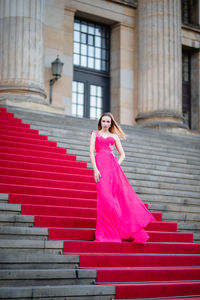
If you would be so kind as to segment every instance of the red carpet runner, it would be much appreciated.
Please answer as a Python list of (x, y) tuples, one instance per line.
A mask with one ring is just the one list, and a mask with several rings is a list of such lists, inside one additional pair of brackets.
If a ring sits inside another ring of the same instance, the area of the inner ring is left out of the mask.
[(69, 254), (73, 253), (80, 254), (80, 268), (97, 268), (97, 284), (111, 284), (116, 286), (116, 299), (188, 296), (200, 296), (200, 244), (193, 244), (193, 234), (177, 232), (177, 223), (162, 222), (162, 213), (153, 213), (157, 221), (152, 223), (146, 228), (150, 236), (149, 241), (146, 246), (123, 241), (122, 244), (93, 242), (94, 238), (96, 219), (96, 191), (91, 169), (87, 169), (87, 163), (76, 161), (75, 155), (66, 155), (66, 149), (58, 148), (56, 143), (48, 140), (46, 136), (39, 135), (38, 130), (30, 129), (30, 125), (24, 124), (11, 113), (7, 113), (5, 108), (0, 108), (0, 136), (1, 140), (0, 149), (0, 193), (9, 193), (9, 203), (21, 204), (21, 213), (35, 216), (34, 226), (49, 227), (49, 239), (55, 239), (64, 240), (64, 253)]

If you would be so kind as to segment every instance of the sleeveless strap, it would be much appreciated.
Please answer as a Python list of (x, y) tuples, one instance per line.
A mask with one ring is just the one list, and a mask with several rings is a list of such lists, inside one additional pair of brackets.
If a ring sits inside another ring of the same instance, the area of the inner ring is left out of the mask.
[(94, 132), (96, 136), (100, 136), (98, 130), (94, 131), (96, 130), (93, 130), (89, 133), (92, 134)]

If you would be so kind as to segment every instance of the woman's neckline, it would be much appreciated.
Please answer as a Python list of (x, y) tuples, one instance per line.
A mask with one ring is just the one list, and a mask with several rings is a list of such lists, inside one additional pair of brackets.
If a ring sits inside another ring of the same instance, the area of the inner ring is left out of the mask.
[(105, 139), (109, 138), (110, 137), (114, 138), (113, 135), (113, 134), (106, 137), (105, 137), (98, 132), (100, 131), (97, 131), (99, 136)]

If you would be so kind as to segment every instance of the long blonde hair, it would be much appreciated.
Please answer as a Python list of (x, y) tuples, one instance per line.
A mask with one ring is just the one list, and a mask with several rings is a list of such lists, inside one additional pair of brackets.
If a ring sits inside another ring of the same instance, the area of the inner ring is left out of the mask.
[(111, 125), (109, 129), (109, 132), (117, 134), (120, 139), (126, 139), (127, 136), (126, 135), (120, 127), (115, 120), (113, 116), (110, 112), (106, 112), (102, 114), (98, 122), (98, 130), (101, 130), (102, 129), (101, 122), (103, 117), (106, 116), (110, 117), (111, 121)]

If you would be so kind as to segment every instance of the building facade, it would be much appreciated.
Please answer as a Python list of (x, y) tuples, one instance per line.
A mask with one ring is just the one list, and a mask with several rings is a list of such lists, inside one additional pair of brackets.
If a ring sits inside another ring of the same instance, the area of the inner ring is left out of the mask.
[[(111, 111), (115, 117), (121, 124), (138, 125), (143, 127), (162, 128), (169, 130), (200, 130), (200, 0), (93, 0), (0, 0), (0, 104), (5, 104), (88, 118), (97, 119), (103, 111)], [(53, 77), (51, 67), (51, 63), (58, 57), (64, 63), (61, 77), (54, 82), (50, 98), (50, 81)]]

